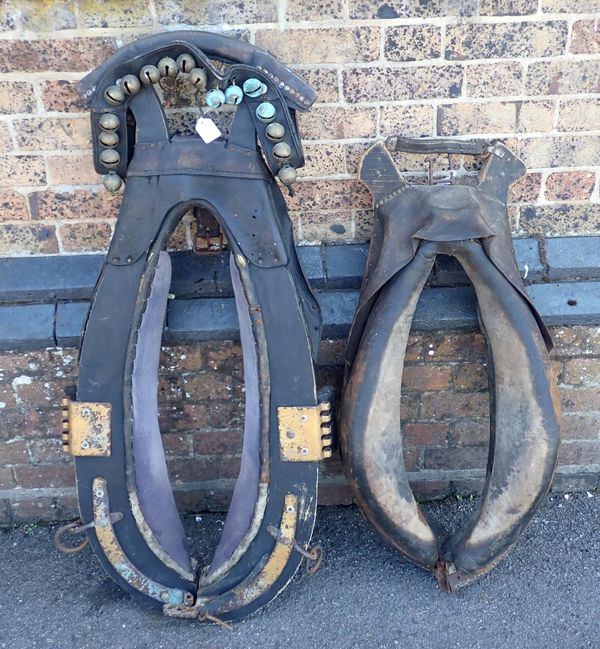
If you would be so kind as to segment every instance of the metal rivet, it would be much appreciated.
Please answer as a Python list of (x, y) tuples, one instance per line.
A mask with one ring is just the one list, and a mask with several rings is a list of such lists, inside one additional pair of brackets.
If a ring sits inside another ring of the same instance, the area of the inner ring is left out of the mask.
[(291, 430), (288, 430), (286, 433), (287, 438), (292, 439), (295, 437), (295, 432)]
[(226, 100), (225, 95), (222, 90), (216, 89), (212, 89), (206, 93), (205, 97), (205, 101), (206, 105), (212, 108), (217, 108), (224, 104)]
[(122, 79), (120, 84), (125, 94), (130, 95), (134, 95), (138, 93), (141, 87), (141, 84), (139, 78), (132, 74), (126, 74)]
[(108, 113), (104, 113), (99, 120), (99, 124), (102, 129), (109, 131), (114, 131), (119, 127), (120, 123), (119, 119), (116, 114)]
[(273, 122), (267, 126), (266, 131), (267, 138), (272, 141), (277, 142), (281, 141), (285, 135), (285, 129), (283, 125), (277, 122)]
[(291, 154), (291, 148), (289, 144), (285, 142), (280, 142), (273, 147), (273, 155), (280, 160), (285, 160), (289, 158)]
[(256, 110), (256, 114), (258, 119), (263, 122), (270, 122), (274, 119), (276, 112), (276, 108), (272, 103), (268, 102), (264, 102), (259, 104)]
[(288, 505), (286, 508), (286, 512), (288, 513), (292, 513), (295, 512), (295, 507), (292, 505)]
[(82, 412), (82, 415), (87, 417), (88, 416), (90, 415), (90, 409), (88, 408), (83, 408), (81, 412)]
[(105, 494), (103, 490), (101, 489), (97, 489), (95, 493), (95, 496), (100, 499), (104, 497)]
[(300, 449), (300, 453), (303, 455), (307, 455), (309, 451), (308, 452), (308, 448), (304, 447)]
[(243, 98), (243, 92), (241, 88), (237, 85), (233, 85), (226, 88), (225, 93), (226, 103), (232, 105), (236, 105), (240, 104)]
[(114, 173), (109, 173), (111, 174), (104, 175), (102, 179), (104, 186), (109, 192), (114, 193), (118, 191), (121, 187), (123, 183), (121, 177)]
[(194, 86), (199, 88), (201, 87), (205, 87), (207, 82), (207, 74), (205, 70), (201, 68), (195, 68), (190, 71), (189, 77), (189, 82)]
[(307, 416), (305, 415), (301, 415), (300, 418), (299, 418), (301, 422), (306, 422), (307, 420)]
[(122, 103), (125, 99), (125, 95), (123, 90), (116, 85), (110, 85), (106, 90), (104, 96), (107, 102), (112, 105), (117, 105)]
[(119, 137), (115, 131), (101, 131), (98, 137), (99, 140), (102, 145), (109, 148), (114, 147), (119, 143)]
[(158, 82), (160, 78), (160, 73), (157, 67), (153, 65), (146, 65), (140, 70), (139, 77), (143, 84), (148, 86)]
[(277, 175), (279, 179), (284, 185), (289, 185), (296, 181), (297, 176), (297, 172), (295, 168), (290, 166), (283, 166), (279, 171)]
[(178, 70), (177, 64), (175, 60), (169, 57), (164, 57), (159, 61), (157, 66), (159, 73), (161, 77), (168, 77), (173, 78), (177, 76)]
[(177, 66), (180, 71), (184, 73), (188, 73), (194, 69), (196, 64), (195, 59), (191, 55), (187, 53), (183, 53), (177, 57), (176, 62)]
[(100, 162), (107, 167), (114, 167), (118, 165), (120, 161), (120, 156), (118, 152), (113, 149), (108, 149), (103, 151), (100, 155)]
[(81, 442), (81, 448), (84, 449), (84, 450), (89, 449), (90, 445), (88, 441), (85, 440)]

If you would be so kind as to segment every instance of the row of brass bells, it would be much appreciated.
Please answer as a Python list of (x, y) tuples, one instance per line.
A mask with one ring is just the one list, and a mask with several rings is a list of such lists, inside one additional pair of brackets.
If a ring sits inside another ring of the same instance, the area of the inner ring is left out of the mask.
[[(118, 118), (115, 114), (109, 113), (104, 113), (99, 120), (99, 124), (102, 130), (99, 135), (99, 140), (101, 144), (107, 148), (100, 155), (100, 159), (103, 165), (108, 168), (115, 167), (119, 164), (120, 158), (118, 152), (113, 150), (120, 140), (117, 131), (120, 123)], [(122, 186), (122, 180), (116, 173), (112, 172), (102, 177), (103, 183), (106, 189), (112, 193), (117, 192)], [(122, 79), (125, 81), (126, 77)]]

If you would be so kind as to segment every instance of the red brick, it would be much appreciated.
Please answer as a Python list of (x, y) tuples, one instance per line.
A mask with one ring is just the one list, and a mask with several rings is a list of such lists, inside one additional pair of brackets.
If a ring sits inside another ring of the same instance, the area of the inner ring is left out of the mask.
[(452, 60), (484, 59), (526, 57), (544, 57), (564, 54), (567, 40), (568, 25), (566, 21), (553, 21), (551, 22), (514, 22), (487, 24), (464, 23), (456, 25), (449, 25), (446, 30), (446, 58)]
[(286, 5), (286, 20), (291, 21), (313, 21), (339, 19), (344, 17), (345, 0), (297, 0)]
[(600, 30), (598, 27), (598, 18), (589, 20), (579, 20), (574, 22), (572, 28), (572, 34), (570, 48), (571, 52), (577, 54), (596, 54), (600, 53)]
[(449, 481), (437, 480), (411, 480), (410, 483), (411, 489), (414, 495), (417, 500), (430, 500), (443, 498), (451, 494), (451, 486)]
[(531, 63), (528, 67), (525, 91), (529, 94), (556, 95), (564, 94), (597, 93), (600, 89), (600, 72), (595, 60), (558, 60), (554, 61), (542, 61)]
[(291, 65), (293, 71), (315, 89), (317, 96), (316, 101), (320, 103), (335, 102), (340, 100), (337, 76), (337, 71), (333, 69), (321, 68), (304, 68), (296, 69)]
[(484, 468), (487, 462), (488, 452), (486, 448), (478, 447), (471, 447), (442, 449), (432, 448), (425, 449), (424, 456), (424, 468), (432, 470), (451, 470)]
[(509, 196), (509, 203), (514, 203), (518, 204), (523, 203), (534, 203), (538, 201), (541, 190), (541, 173), (528, 173), (511, 186)]
[(57, 429), (55, 439), (32, 440), (28, 444), (33, 463), (39, 464), (60, 463), (68, 463), (72, 461), (71, 457), (63, 451), (61, 440), (59, 434), (60, 429)]
[(194, 0), (157, 0), (156, 5), (157, 18), (161, 24), (168, 25), (185, 24), (192, 25), (225, 24), (241, 24), (259, 22), (277, 22), (277, 9), (275, 0), (250, 0), (240, 3), (236, 3), (229, 0), (213, 0), (209, 2), (198, 2)]
[(219, 375), (208, 372), (204, 372), (199, 374), (184, 376), (183, 379), (186, 399), (194, 401), (207, 401), (226, 399), (231, 397), (233, 389), (232, 377), (229, 375)]
[(344, 212), (304, 212), (301, 217), (301, 237), (302, 241), (311, 243), (328, 242), (343, 242), (351, 239), (352, 227), (352, 214)]
[(406, 447), (423, 446), (443, 446), (447, 445), (447, 440), (449, 429), (448, 425), (444, 423), (409, 423), (404, 426), (403, 435), (403, 443)]
[(0, 72), (38, 72), (51, 71), (84, 72), (96, 67), (99, 63), (116, 51), (116, 43), (114, 38), (102, 38), (89, 37), (85, 38), (73, 38), (52, 40), (46, 39), (4, 40), (0, 41)]
[(130, 0), (126, 3), (119, 2), (114, 0), (89, 0), (85, 3), (79, 3), (79, 19), (82, 27), (89, 28), (130, 27), (152, 26), (152, 17), (147, 0)]
[(353, 495), (349, 486), (340, 484), (327, 484), (319, 481), (318, 490), (318, 501), (320, 505), (351, 505), (353, 502)]
[(0, 418), (2, 415), (3, 410), (12, 408), (16, 406), (14, 391), (11, 385), (2, 383), (4, 384), (0, 384), (0, 401), (3, 405), (2, 409), (0, 409)]
[(372, 197), (363, 184), (354, 180), (338, 180), (306, 181), (295, 184), (295, 196), (286, 199), (290, 210), (310, 211), (319, 210), (363, 209), (372, 207)]
[(168, 404), (181, 402), (184, 393), (184, 389), (182, 377), (175, 375), (167, 375), (165, 376), (160, 376), (158, 383), (158, 396), (159, 404)]
[(197, 455), (228, 455), (241, 453), (242, 449), (242, 433), (237, 429), (232, 431), (208, 431), (197, 433), (193, 436), (194, 453)]
[(481, 334), (477, 333), (472, 334), (455, 334), (443, 335), (431, 334), (425, 338), (422, 353), (422, 357), (418, 360), (441, 361), (458, 361), (485, 362), (485, 339)]
[(300, 114), (299, 118), (300, 128), (304, 139), (308, 140), (331, 139), (364, 138), (375, 137), (376, 131), (377, 108), (360, 108), (352, 106), (316, 106), (306, 113)]
[[(196, 404), (183, 402), (174, 404), (163, 405), (159, 409), (159, 416), (160, 426), (163, 433), (168, 432), (178, 432), (191, 430), (208, 427), (208, 414), (206, 404)], [(215, 405), (211, 404), (211, 411)]]
[(12, 469), (8, 467), (4, 468), (0, 468), (0, 489), (11, 489), (15, 487), (16, 483), (14, 478)]
[(595, 173), (590, 171), (572, 171), (568, 172), (555, 172), (550, 174), (546, 180), (544, 196), (546, 200), (553, 201), (578, 200), (588, 200), (591, 196), (594, 189), (596, 178)]
[(51, 497), (39, 497), (32, 498), (21, 498), (11, 502), (11, 509), (14, 523), (31, 522), (41, 520), (58, 520), (58, 509), (55, 499)]
[(342, 144), (315, 144), (307, 143), (304, 147), (305, 161), (305, 165), (300, 169), (300, 177), (315, 176), (328, 176), (341, 174), (346, 172), (345, 155), (345, 146)]
[(64, 252), (80, 252), (103, 251), (107, 249), (109, 244), (112, 232), (111, 227), (108, 223), (85, 222), (79, 223), (68, 223), (60, 225), (60, 234), (63, 246)]
[(522, 94), (523, 76), (523, 68), (520, 62), (509, 62), (479, 63), (467, 65), (465, 69), (466, 87), (466, 94), (470, 97), (488, 97), (513, 96)]
[(8, 190), (0, 192), (0, 220), (12, 221), (15, 220), (29, 220), (29, 215), (26, 198), (24, 195), (14, 191)]
[[(55, 185), (96, 185), (101, 182), (101, 178), (94, 169), (91, 152), (83, 153), (47, 154), (47, 169), (48, 184)], [(104, 195), (108, 209), (111, 204), (120, 199), (120, 195), (113, 196), (104, 190)]]
[(208, 411), (208, 423), (211, 428), (222, 429), (229, 429), (237, 427), (243, 424), (244, 418), (244, 406), (243, 402), (236, 400), (228, 401), (215, 401), (211, 402)]
[(46, 174), (44, 161), (41, 156), (29, 155), (8, 155), (4, 156), (0, 156), (0, 185), (7, 187), (23, 185), (30, 186), (38, 186), (46, 183)]
[(278, 29), (268, 30), (259, 30), (256, 35), (256, 44), (261, 47), (270, 51), (283, 63), (295, 63), (302, 61), (308, 64), (369, 62), (376, 60), (379, 55), (379, 44), (380, 30), (375, 27), (357, 27), (352, 29), (336, 28), (288, 29), (282, 31)]
[(435, 391), (447, 389), (450, 385), (452, 374), (452, 366), (426, 365), (409, 366), (404, 366), (403, 375), (403, 385), (405, 390), (410, 391)]
[(564, 440), (581, 439), (597, 440), (600, 439), (600, 415), (594, 415), (589, 416), (583, 415), (569, 415), (565, 414), (562, 418), (562, 434)]
[(96, 218), (107, 219), (117, 218), (121, 200), (121, 196), (113, 196), (104, 190), (79, 190), (60, 192), (49, 190), (32, 192), (29, 197), (31, 214), (33, 219), (45, 220), (60, 219), (92, 219)]
[(75, 0), (51, 0), (47, 2), (40, 3), (35, 0), (21, 0), (18, 2), (21, 24), (22, 28), (27, 31), (34, 31), (51, 32), (66, 29), (77, 29), (76, 6)]
[(29, 438), (34, 438), (55, 437), (61, 429), (62, 423), (62, 416), (60, 408), (56, 408), (52, 410), (26, 410), (22, 412), (13, 411), (5, 412), (4, 409), (0, 409), (0, 439), (11, 439), (18, 435)]
[(488, 395), (480, 393), (438, 392), (433, 394), (423, 394), (421, 404), (420, 417), (424, 419), (434, 419), (436, 420), (471, 417), (484, 417), (488, 415), (489, 411)]
[(14, 126), (18, 145), (22, 150), (91, 149), (91, 135), (89, 118), (83, 117), (37, 118), (14, 120)]
[(189, 345), (175, 345), (171, 346), (166, 346), (161, 348), (161, 355), (159, 373), (174, 372), (179, 373), (189, 371), (197, 371), (203, 369), (205, 365), (205, 351), (203, 346)]
[(41, 224), (0, 224), (0, 256), (10, 256), (16, 254), (50, 254), (58, 252), (58, 243), (56, 237), (55, 227)]
[(396, 106), (381, 107), (380, 126), (380, 132), (381, 136), (396, 135), (406, 133), (410, 133), (412, 137), (425, 136), (429, 136), (433, 133), (434, 123), (434, 106), (424, 104), (422, 105)]
[(460, 391), (482, 391), (488, 389), (488, 382), (487, 367), (482, 364), (468, 364), (462, 363), (454, 367), (454, 389)]
[(70, 487), (75, 485), (75, 474), (74, 467), (70, 465), (53, 464), (47, 465), (19, 465), (14, 467), (17, 485), (22, 488)]
[(600, 359), (586, 358), (579, 358), (577, 359), (567, 360), (565, 364), (565, 371), (563, 375), (563, 381), (568, 384), (575, 385), (590, 386), (600, 386)]
[(488, 418), (482, 419), (468, 419), (461, 421), (453, 422), (451, 436), (452, 444), (458, 447), (489, 445), (490, 437), (490, 422)]
[(77, 82), (63, 79), (43, 81), (41, 85), (41, 94), (45, 111), (56, 112), (86, 112), (87, 110), (78, 94), (76, 90)]
[(404, 25), (400, 26), (390, 27), (385, 30), (384, 51), (384, 57), (390, 61), (413, 61), (439, 58), (441, 54), (441, 28), (430, 25)]
[(236, 370), (240, 368), (242, 364), (242, 351), (240, 342), (227, 341), (213, 346), (209, 346), (206, 351), (208, 367), (212, 370), (220, 372), (224, 370)]
[(555, 346), (553, 352), (553, 356), (557, 358), (579, 356), (600, 356), (600, 328), (596, 327), (574, 326), (572, 327), (553, 327), (551, 331)]
[(600, 464), (600, 441), (580, 441), (562, 442), (559, 453), (559, 465), (579, 465)]
[(161, 435), (161, 437), (165, 454), (174, 457), (189, 457), (191, 448), (189, 441), (188, 435), (185, 433), (169, 433)]
[(560, 393), (562, 408), (568, 412), (596, 412), (600, 411), (600, 400), (597, 388), (571, 388), (569, 389), (561, 389)]
[(29, 456), (27, 450), (26, 442), (23, 440), (9, 440), (7, 441), (0, 441), (0, 465), (8, 466), (14, 464), (23, 464), (29, 462)]
[(36, 111), (36, 105), (32, 85), (24, 82), (6, 81), (0, 81), (0, 114), (31, 113)]

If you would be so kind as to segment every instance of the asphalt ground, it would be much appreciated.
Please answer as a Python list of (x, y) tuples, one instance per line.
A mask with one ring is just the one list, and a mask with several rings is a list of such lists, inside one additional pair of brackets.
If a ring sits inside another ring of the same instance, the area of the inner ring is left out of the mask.
[[(261, 611), (227, 630), (186, 620), (170, 619), (127, 598), (102, 571), (89, 548), (76, 555), (60, 555), (52, 545), (53, 526), (31, 525), (0, 531), (0, 649), (17, 649), (35, 647), (93, 649), (224, 649), (260, 647), (288, 649), (303, 648), (384, 649), (396, 647), (438, 649), (561, 649), (600, 648), (600, 494), (550, 495), (513, 552), (491, 574), (453, 596), (440, 591), (431, 575), (407, 562), (381, 541), (352, 506), (320, 508), (314, 540), (321, 542), (326, 552), (323, 566), (313, 578), (300, 573), (278, 599)], [(186, 524), (198, 555), (207, 559), (222, 527), (223, 516), (213, 514), (187, 519)], [(463, 520), (476, 503), (452, 498), (426, 506), (431, 516), (442, 522)]]

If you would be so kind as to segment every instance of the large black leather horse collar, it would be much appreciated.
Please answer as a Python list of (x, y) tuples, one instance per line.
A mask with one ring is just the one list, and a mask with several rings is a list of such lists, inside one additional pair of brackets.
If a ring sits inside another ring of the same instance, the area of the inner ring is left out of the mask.
[[(274, 176), (289, 184), (304, 161), (294, 113), (314, 102), (314, 90), (267, 53), (245, 43), (214, 34), (185, 31), (148, 37), (125, 47), (81, 81), (80, 92), (91, 107), (95, 165), (113, 192), (126, 180), (121, 209), (85, 327), (80, 356), (77, 401), (66, 402), (64, 445), (76, 458), (77, 486), (82, 524), (99, 559), (110, 576), (129, 593), (162, 608), (166, 614), (208, 620), (233, 620), (255, 611), (275, 597), (291, 579), (303, 558), (319, 561), (318, 551), (309, 546), (315, 516), (318, 460), (331, 454), (327, 404), (318, 404), (312, 363), (320, 338), (320, 312), (298, 264), (285, 203)], [(241, 469), (220, 542), (210, 565), (201, 571), (189, 551), (168, 478), (158, 423), (157, 392), (158, 357), (170, 282), (170, 261), (164, 245), (185, 211), (193, 205), (207, 209), (221, 225), (231, 248), (231, 270), (242, 339), (246, 402), (246, 415)], [(207, 90), (206, 102), (238, 104), (228, 138), (205, 143), (198, 137), (172, 137), (153, 83), (180, 74)]]
[[(524, 173), (524, 165), (502, 143), (397, 139), (396, 149), (415, 152), (485, 154), (476, 188), (452, 184), (410, 185), (401, 178), (385, 145), (380, 143), (371, 148), (362, 159), (360, 176), (375, 198), (375, 223), (361, 295), (346, 350), (346, 383), (340, 419), (340, 434), (346, 473), (362, 511), (382, 536), (410, 559), (435, 573), (443, 589), (456, 590), (490, 570), (514, 544), (546, 494), (554, 474), (560, 437), (558, 395), (547, 352), (552, 342), (536, 310), (528, 298), (516, 265), (505, 209), (509, 186)], [(475, 289), (481, 328), (487, 338), (491, 412), (489, 461), (481, 506), (473, 518), (448, 540), (440, 540), (420, 510), (410, 488), (402, 456), (402, 435), (400, 425), (400, 389), (404, 356), (414, 310), (437, 254), (452, 255), (461, 263)]]

